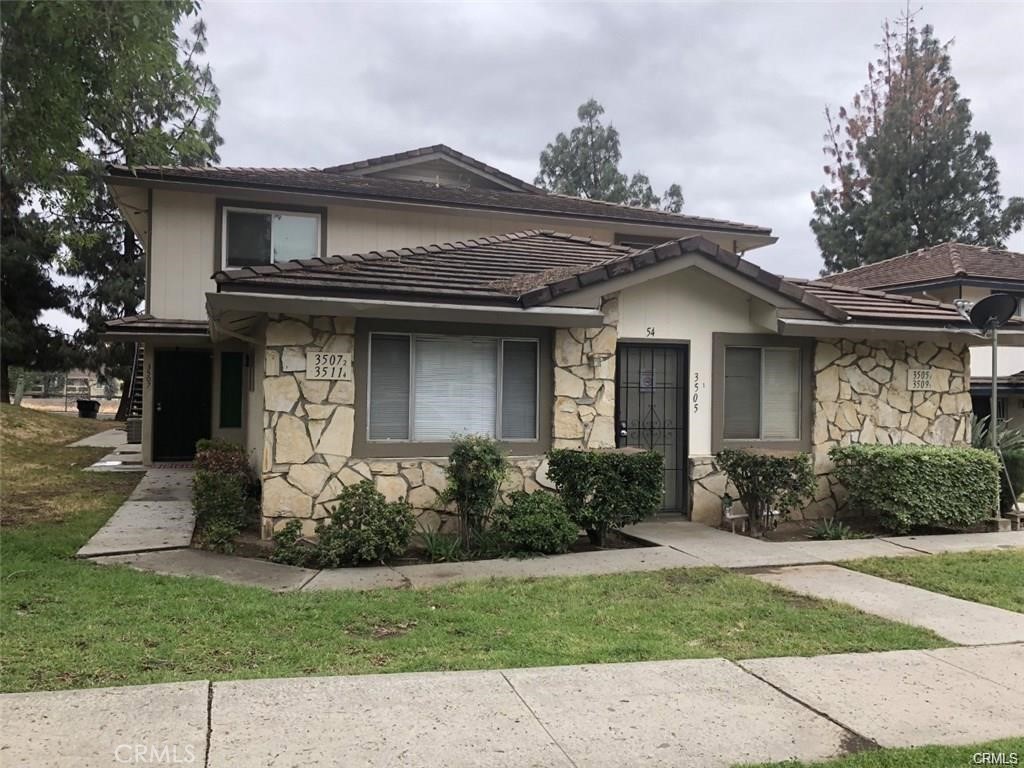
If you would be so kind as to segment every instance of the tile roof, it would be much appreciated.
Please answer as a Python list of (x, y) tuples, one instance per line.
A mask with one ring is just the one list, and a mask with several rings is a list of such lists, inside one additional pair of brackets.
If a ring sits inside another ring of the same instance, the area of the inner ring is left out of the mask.
[(530, 308), (674, 258), (695, 254), (738, 273), (835, 323), (966, 326), (954, 305), (902, 295), (836, 285), (826, 280), (801, 280), (777, 276), (701, 237), (684, 238), (641, 250), (556, 232), (533, 230), (453, 243), (313, 259), (221, 271), (214, 275), (219, 291), (366, 298), (374, 297), (394, 301), (440, 301), (476, 305), (495, 305)]
[(993, 281), (1024, 282), (1024, 254), (978, 246), (949, 242), (822, 278), (834, 284), (866, 288), (895, 288), (952, 281), (965, 278)]
[(398, 153), (341, 164), (324, 168), (323, 172), (348, 174), (376, 168), (398, 162), (439, 155), (450, 158), (497, 178), (524, 191), (539, 194), (546, 194), (544, 190), (537, 187), (443, 144), (438, 144), (419, 148)]
[(340, 197), (425, 204), (498, 211), (521, 212), (565, 218), (595, 219), (612, 222), (655, 225), (690, 229), (770, 236), (772, 229), (728, 220), (673, 213), (547, 193), (439, 186), (432, 183), (348, 174), (327, 169), (300, 168), (186, 167), (109, 165), (107, 169), (111, 179), (127, 178), (229, 187), (266, 189)]
[(220, 290), (252, 290), (262, 287), (278, 292), (341, 295), (383, 295), (387, 297), (428, 298), (467, 303), (520, 305), (519, 296), (526, 290), (634, 253), (630, 248), (567, 234), (532, 230), (443, 244), (279, 263), (217, 272), (214, 276)]

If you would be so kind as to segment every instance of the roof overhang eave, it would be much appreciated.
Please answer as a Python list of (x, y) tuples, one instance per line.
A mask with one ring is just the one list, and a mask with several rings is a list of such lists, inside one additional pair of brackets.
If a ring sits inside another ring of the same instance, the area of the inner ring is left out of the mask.
[[(938, 337), (958, 336), (970, 346), (985, 346), (991, 343), (987, 337), (980, 336), (974, 329), (964, 326), (869, 323), (853, 321), (844, 323), (814, 320), (779, 318), (779, 333), (784, 336), (812, 336), (820, 338), (843, 338), (909, 340), (929, 340)], [(1019, 329), (1002, 329), (999, 333), (1000, 344), (1005, 346), (1024, 347), (1024, 328)]]
[(712, 232), (726, 234), (747, 243), (747, 250), (771, 244), (778, 240), (769, 227), (736, 227), (723, 224), (692, 222), (652, 222), (611, 215), (601, 216), (568, 212), (541, 211), (529, 209), (511, 209), (496, 205), (460, 204), (412, 199), (400, 196), (389, 196), (306, 189), (287, 185), (270, 185), (221, 180), (175, 179), (121, 172), (111, 172), (109, 168), (103, 179), (107, 185), (115, 184), (145, 186), (161, 189), (202, 189), (213, 193), (230, 194), (234, 190), (248, 190), (253, 193), (272, 194), (286, 193), (317, 199), (438, 209), (494, 212), (503, 215), (567, 221), (583, 221), (641, 228), (656, 228), (675, 231), (686, 230), (698, 233)]
[(268, 293), (254, 293), (234, 291), (225, 293), (206, 293), (207, 311), (214, 320), (228, 312), (272, 312), (288, 314), (442, 321), (552, 327), (600, 327), (603, 323), (603, 314), (597, 309), (570, 307), (535, 307), (527, 309), (515, 306), (497, 306), (449, 303), (433, 301), (399, 301), (378, 299), (291, 295)]

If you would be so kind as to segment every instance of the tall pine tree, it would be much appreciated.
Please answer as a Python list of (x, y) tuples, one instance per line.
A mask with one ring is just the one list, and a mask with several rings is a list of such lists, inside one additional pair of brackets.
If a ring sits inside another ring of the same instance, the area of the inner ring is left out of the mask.
[(868, 66), (868, 82), (848, 108), (843, 107), (835, 114), (826, 108), (825, 167), (828, 183), (812, 194), (815, 211), (811, 224), (825, 263), (823, 274), (834, 273), (948, 241), (1002, 247), (1006, 238), (1024, 225), (1024, 199), (1013, 197), (1004, 204), (999, 190), (998, 165), (990, 153), (992, 141), (987, 133), (973, 130), (970, 107), (951, 71), (950, 43), (940, 44), (929, 25), (918, 30), (909, 14), (894, 26), (886, 22), (878, 59)]
[(578, 108), (577, 115), (580, 122), (568, 135), (561, 133), (541, 152), (540, 169), (535, 181), (538, 186), (560, 194), (650, 208), (657, 208), (676, 213), (681, 212), (684, 202), (683, 193), (679, 184), (672, 184), (661, 197), (654, 193), (649, 179), (645, 174), (638, 172), (629, 177), (618, 169), (621, 156), (619, 133), (612, 125), (604, 126), (600, 119), (605, 110), (596, 100), (590, 99)]

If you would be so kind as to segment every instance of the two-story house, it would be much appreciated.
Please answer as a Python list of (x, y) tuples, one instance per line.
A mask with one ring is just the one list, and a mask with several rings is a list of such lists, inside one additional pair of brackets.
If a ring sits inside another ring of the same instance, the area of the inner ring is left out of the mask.
[[(380, 158), (319, 169), (110, 167), (107, 182), (124, 216), (147, 247), (146, 315), (110, 321), (107, 337), (144, 344), (143, 447), (145, 463), (188, 460), (198, 439), (212, 434), (244, 444), (261, 479), (265, 535), (290, 518), (302, 518), (308, 531), (343, 485), (370, 478), (388, 498), (407, 498), (417, 509), (430, 510), (445, 482), (442, 468), (454, 434), (481, 433), (500, 439), (515, 469), (505, 488), (533, 490), (547, 485), (545, 453), (550, 447), (602, 448), (629, 444), (657, 449), (665, 458), (665, 511), (715, 525), (727, 483), (712, 458), (723, 447), (813, 452), (819, 481), (809, 516), (833, 515), (843, 500), (826, 454), (831, 446), (856, 442), (960, 444), (970, 439), (969, 346), (978, 344), (953, 306), (932, 300), (778, 277), (741, 257), (776, 240), (765, 227), (554, 195), (441, 145)], [(1008, 344), (1024, 344), (1024, 331), (1014, 326), (1003, 335)]]
[[(1024, 296), (1024, 254), (1003, 250), (957, 243), (946, 243), (861, 267), (827, 278), (835, 284), (935, 299), (950, 303), (959, 300), (973, 303), (994, 293), (1007, 293), (1018, 298), (1018, 317), (1023, 313), (1021, 300)], [(998, 352), (996, 373), (997, 377), (999, 417), (1010, 420), (1015, 427), (1024, 428), (1024, 348), (1005, 347)], [(990, 413), (992, 354), (990, 346), (981, 346), (971, 350), (971, 388), (975, 413), (986, 416)]]

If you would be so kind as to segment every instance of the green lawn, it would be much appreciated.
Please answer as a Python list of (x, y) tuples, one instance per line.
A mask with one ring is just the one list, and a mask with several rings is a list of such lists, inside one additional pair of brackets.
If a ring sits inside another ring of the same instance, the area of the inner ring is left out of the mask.
[(876, 558), (843, 564), (847, 567), (948, 595), (1024, 613), (1024, 550), (950, 553), (932, 556), (897, 558)]
[[(30, 440), (19, 440), (17, 430), (7, 430), (9, 408), (4, 408), (4, 451), (18, 461), (19, 452), (34, 456), (31, 472), (5, 476), (4, 498), (26, 499), (17, 486), (23, 482), (48, 495), (38, 523), (19, 513), (0, 541), (0, 657), (4, 659), (0, 688), (8, 692), (187, 680), (510, 667), (722, 656), (732, 658), (937, 647), (947, 644), (930, 632), (862, 614), (845, 606), (818, 602), (769, 587), (744, 576), (712, 568), (615, 576), (463, 584), (420, 591), (386, 590), (369, 593), (323, 592), (280, 595), (208, 580), (166, 577), (75, 561), (72, 554), (118, 506), (134, 482), (125, 475), (81, 473), (88, 455), (71, 463), (65, 451), (51, 448), (57, 441), (46, 428), (33, 429)], [(96, 477), (111, 488), (102, 491)]]
[[(1024, 738), (1013, 738), (993, 742), (959, 747), (922, 747), (910, 749), (889, 749), (863, 752), (830, 761), (813, 763), (789, 762), (748, 766), (744, 768), (969, 768), (976, 765), (1024, 765)], [(993, 758), (1003, 754), (1003, 762), (993, 762)], [(990, 762), (980, 762), (987, 758)]]

